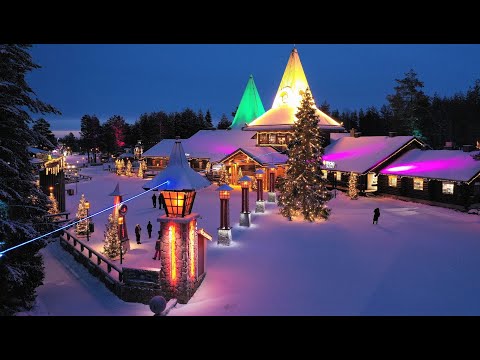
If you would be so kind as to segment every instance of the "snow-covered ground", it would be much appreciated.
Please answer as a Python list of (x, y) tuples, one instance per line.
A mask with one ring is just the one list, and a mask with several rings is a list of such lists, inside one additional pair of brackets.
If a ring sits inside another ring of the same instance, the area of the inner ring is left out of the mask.
[[(384, 198), (361, 198), (353, 202), (341, 193), (328, 204), (333, 210), (328, 221), (316, 223), (297, 221), (290, 222), (279, 215), (276, 204), (267, 203), (267, 212), (263, 214), (252, 213), (252, 228), (238, 227), (241, 191), (233, 191), (230, 206), (234, 243), (229, 248), (216, 245), (216, 229), (219, 224), (219, 198), (214, 185), (197, 193), (193, 211), (202, 215), (199, 224), (215, 237), (208, 245), (206, 279), (187, 305), (178, 305), (168, 315), (480, 315), (480, 241), (480, 217), (442, 208)], [(38, 307), (35, 314), (68, 315), (152, 315), (147, 305), (122, 302), (94, 278), (55, 242), (43, 250), (46, 267), (45, 284), (38, 289)], [(158, 261), (152, 260), (155, 239), (159, 226), (155, 218), (164, 211), (152, 209), (151, 192), (128, 203), (127, 221), (132, 250), (126, 255), (124, 266), (159, 267)], [(83, 169), (82, 173), (93, 176), (94, 180), (78, 183), (78, 195), (67, 196), (67, 209), (74, 217), (81, 192), (91, 202), (91, 214), (111, 205), (113, 198), (108, 196), (118, 181), (127, 198), (142, 192), (142, 184), (148, 180), (120, 177), (102, 170), (102, 166)], [(90, 242), (100, 250), (103, 232), (109, 211), (95, 217), (95, 229)], [(133, 228), (137, 222), (142, 226), (142, 245), (135, 244)], [(373, 210), (380, 207), (381, 215), (378, 226), (372, 224)], [(149, 219), (154, 226), (151, 240), (146, 235), (146, 225)], [(254, 210), (255, 194), (250, 193), (250, 208)], [(75, 184), (69, 184), (66, 188), (75, 188)]]

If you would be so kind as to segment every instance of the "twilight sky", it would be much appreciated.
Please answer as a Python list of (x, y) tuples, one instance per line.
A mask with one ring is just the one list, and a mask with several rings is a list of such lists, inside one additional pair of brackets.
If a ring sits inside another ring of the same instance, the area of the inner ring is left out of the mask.
[[(80, 119), (83, 114), (96, 114), (102, 123), (115, 114), (124, 116), (128, 122), (133, 123), (142, 113), (162, 110), (167, 112), (180, 111), (187, 107), (197, 111), (210, 109), (215, 124), (224, 112), (230, 118), (241, 98), (250, 74), (254, 76), (255, 81), (266, 110), (270, 108), (285, 68), (293, 44), (278, 45), (260, 44), (196, 44), (192, 45), (156, 44), (111, 45), (93, 44), (51, 44), (47, 45), (34, 45), (31, 50), (33, 60), (43, 67), (31, 73), (27, 79), (39, 98), (55, 106), (62, 112), (61, 116), (45, 116), (54, 131), (63, 130), (79, 131)], [(332, 108), (356, 110), (373, 105), (378, 107), (386, 102), (386, 95), (393, 92), (395, 78), (401, 78), (411, 67), (417, 72), (427, 94), (451, 95), (457, 92), (467, 90), (480, 76), (480, 45), (409, 45), (399, 44), (389, 45), (373, 44), (367, 45), (297, 44), (299, 55), (317, 105), (326, 100)]]

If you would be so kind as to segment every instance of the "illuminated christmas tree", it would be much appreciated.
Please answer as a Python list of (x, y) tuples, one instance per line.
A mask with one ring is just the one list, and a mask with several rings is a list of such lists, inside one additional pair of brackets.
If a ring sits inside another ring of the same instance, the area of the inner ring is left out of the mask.
[(127, 163), (125, 173), (125, 175), (131, 177), (132, 175), (132, 164), (129, 158), (127, 161)]
[[(82, 194), (81, 197), (76, 215), (76, 218), (79, 220), (84, 218), (87, 217), (87, 209), (85, 205), (86, 201), (84, 194)], [(86, 219), (86, 220), (78, 222), (76, 225), (76, 233), (79, 234), (87, 234), (87, 230), (89, 226), (89, 219)]]
[(293, 140), (289, 145), (289, 151), (288, 168), (285, 175), (285, 181), (281, 183), (278, 204), (281, 208), (280, 213), (291, 221), (293, 216), (302, 215), (304, 219), (312, 222), (318, 219), (327, 219), (330, 212), (325, 203), (330, 199), (326, 186), (326, 180), (322, 178), (322, 157), (324, 150), (322, 146), (322, 135), (318, 126), (319, 119), (316, 113), (314, 101), (308, 87), (302, 97), (301, 104), (296, 113), (297, 120), (293, 126)]
[(257, 180), (254, 176), (250, 178), (252, 178), (252, 181), (250, 182), (251, 186), (251, 190), (255, 190), (256, 192), (257, 188)]
[(225, 184), (229, 184), (229, 175), (224, 165), (223, 164), (220, 172), (220, 176), (219, 183), (220, 185)]
[(106, 225), (106, 229), (104, 233), (104, 238), (103, 253), (107, 256), (112, 259), (116, 257), (120, 254), (120, 240), (118, 234), (118, 226), (116, 218), (111, 213), (108, 218), (108, 222)]
[(147, 170), (147, 165), (145, 160), (141, 160), (140, 163), (143, 171)]
[(143, 170), (144, 170), (143, 167), (143, 162), (140, 162), (139, 167), (138, 174), (137, 174), (139, 178), (143, 178), (144, 173)]
[(116, 162), (117, 175), (121, 175), (122, 173), (123, 167), (124, 169), (124, 164), (123, 160), (119, 159), (117, 159)]
[(240, 167), (238, 169), (237, 179), (239, 179), (243, 177), (243, 173)]
[(211, 169), (211, 163), (208, 161), (205, 168), (206, 173), (209, 173)]
[[(53, 193), (54, 192), (50, 192), (49, 199), (50, 202), (48, 204), (48, 214), (55, 215), (53, 214), (57, 214), (60, 212), (58, 202), (55, 197)], [(51, 217), (50, 219), (53, 221), (57, 220), (59, 218), (57, 217)]]
[(352, 172), (350, 174), (349, 181), (348, 196), (353, 200), (358, 199), (358, 192), (357, 187), (358, 177), (356, 173)]

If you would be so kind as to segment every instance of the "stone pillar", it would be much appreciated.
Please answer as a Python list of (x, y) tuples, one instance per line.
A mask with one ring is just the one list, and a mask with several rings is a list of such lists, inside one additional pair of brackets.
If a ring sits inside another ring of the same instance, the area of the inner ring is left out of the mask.
[(188, 302), (193, 295), (203, 279), (203, 277), (198, 277), (198, 236), (196, 231), (198, 214), (193, 213), (182, 218), (171, 218), (164, 215), (159, 217), (157, 220), (160, 224), (161, 247), (160, 254), (161, 261), (160, 280), (162, 291), (167, 299), (176, 298), (178, 302), (184, 304)]

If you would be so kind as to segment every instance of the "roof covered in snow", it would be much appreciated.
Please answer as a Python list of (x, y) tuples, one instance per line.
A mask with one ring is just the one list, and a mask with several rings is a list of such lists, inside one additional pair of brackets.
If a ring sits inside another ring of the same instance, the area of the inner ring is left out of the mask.
[(157, 190), (189, 190), (193, 189), (195, 190), (209, 186), (210, 182), (204, 177), (192, 169), (189, 165), (183, 148), (180, 140), (176, 140), (171, 151), (169, 164), (164, 170), (160, 172), (151, 180), (145, 183), (142, 187), (147, 190), (154, 188)]
[(475, 160), (472, 155), (480, 154), (480, 152), (464, 152), (460, 150), (422, 150), (416, 149), (408, 152), (393, 162), (379, 173), (384, 174), (392, 174), (406, 176), (412, 176), (457, 181), (471, 181), (480, 171), (480, 160)]
[[(264, 147), (253, 146), (251, 147), (243, 147), (236, 150), (227, 156), (230, 157), (239, 151), (243, 152), (245, 154), (260, 164), (267, 165), (272, 164), (278, 165), (282, 164), (286, 164), (288, 157), (287, 155), (279, 153), (278, 151), (273, 148), (268, 146)], [(226, 158), (221, 159), (223, 163)]]
[(33, 147), (29, 146), (28, 145), (27, 149), (29, 153), (33, 154), (37, 154), (48, 153), (48, 151)]
[[(244, 130), (254, 131), (267, 130), (273, 130), (290, 129), (297, 120), (296, 116), (297, 108), (287, 104), (285, 104), (269, 110), (246, 126)], [(339, 123), (329, 116), (318, 109), (316, 109), (316, 114), (319, 118), (319, 129), (345, 130)]]
[[(240, 147), (249, 146), (253, 146), (257, 143), (255, 139), (251, 139), (253, 135), (251, 132), (247, 132), (235, 130), (200, 130), (190, 138), (182, 140), (182, 145), (187, 157), (192, 158), (206, 158), (213, 162), (217, 162)], [(165, 139), (147, 151), (143, 153), (143, 157), (157, 157), (159, 156), (168, 157), (172, 148), (172, 144), (176, 141), (172, 139)]]
[(419, 147), (422, 144), (412, 136), (397, 136), (393, 137), (383, 136), (365, 136), (363, 137), (343, 137), (334, 141), (329, 145), (325, 149), (323, 160), (334, 162), (335, 166), (334, 170), (349, 172), (351, 171), (362, 174), (368, 171), (388, 158), (393, 154), (412, 142), (417, 142)]
[(254, 120), (258, 117), (265, 113), (264, 107), (254, 82), (253, 75), (250, 75), (248, 82), (233, 120), (230, 128), (235, 129), (240, 129)]

